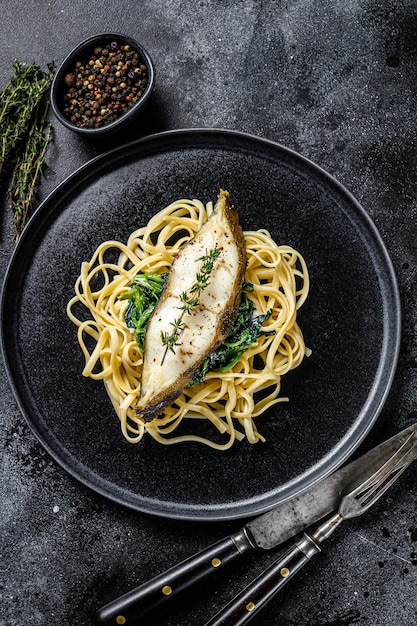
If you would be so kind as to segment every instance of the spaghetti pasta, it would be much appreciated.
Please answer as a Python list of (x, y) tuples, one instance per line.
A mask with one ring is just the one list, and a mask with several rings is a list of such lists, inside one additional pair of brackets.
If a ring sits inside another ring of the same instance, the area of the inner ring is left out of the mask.
[[(271, 313), (262, 326), (265, 335), (258, 338), (257, 345), (248, 349), (230, 370), (223, 372), (210, 371), (203, 382), (186, 388), (164, 415), (146, 423), (137, 416), (134, 409), (140, 390), (142, 355), (133, 332), (127, 328), (124, 315), (128, 302), (119, 298), (129, 291), (135, 275), (141, 272), (165, 274), (183, 244), (194, 236), (213, 211), (212, 202), (205, 205), (199, 200), (181, 199), (171, 204), (151, 218), (147, 225), (133, 232), (126, 243), (107, 241), (99, 246), (89, 262), (82, 262), (80, 274), (75, 284), (75, 295), (67, 304), (67, 315), (78, 328), (78, 339), (85, 361), (82, 375), (103, 382), (114, 409), (120, 421), (122, 433), (128, 442), (138, 443), (146, 433), (160, 443), (173, 444), (189, 441), (199, 442), (220, 450), (227, 450), (237, 440), (247, 439), (251, 444), (265, 440), (257, 428), (257, 418), (275, 404), (289, 399), (280, 396), (282, 375), (296, 367), (310, 351), (305, 345), (302, 332), (297, 323), (297, 312), (306, 300), (309, 289), (308, 269), (302, 255), (289, 246), (278, 246), (266, 229), (244, 232), (247, 256), (246, 281), (253, 284), (253, 291), (247, 294), (258, 314)], [(213, 430), (209, 435), (200, 433), (201, 420)], [(184, 428), (191, 431), (183, 433)]]

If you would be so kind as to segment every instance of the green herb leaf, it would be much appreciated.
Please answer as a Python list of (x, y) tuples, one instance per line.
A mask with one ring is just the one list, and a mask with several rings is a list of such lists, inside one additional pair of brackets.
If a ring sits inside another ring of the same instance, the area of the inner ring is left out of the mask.
[(49, 63), (47, 71), (42, 71), (38, 65), (23, 66), (22, 62), (16, 61), (14, 65), (14, 75), (0, 95), (0, 183), (4, 183), (9, 175), (7, 198), (13, 210), (13, 221), (16, 240), (23, 229), (29, 216), (36, 187), (44, 165), (46, 150), (52, 138), (52, 126), (46, 122), (49, 105), (49, 93), (48, 89), (54, 73), (54, 63)]
[(167, 278), (167, 274), (141, 273), (135, 276), (133, 284), (129, 291), (121, 296), (119, 300), (129, 300), (124, 316), (128, 328), (134, 332), (139, 349), (143, 353), (143, 345), (147, 322), (155, 307), (161, 295)]
[(214, 351), (205, 360), (197, 372), (193, 376), (192, 384), (203, 382), (206, 376), (209, 371), (228, 371), (238, 362), (247, 349), (257, 346), (257, 341), (260, 336), (266, 336), (275, 334), (274, 331), (267, 332), (262, 330), (262, 324), (271, 316), (271, 310), (261, 315), (254, 315), (254, 306), (251, 300), (246, 296), (246, 292), (253, 291), (253, 286), (249, 283), (245, 283), (236, 321), (232, 330), (224, 342)]

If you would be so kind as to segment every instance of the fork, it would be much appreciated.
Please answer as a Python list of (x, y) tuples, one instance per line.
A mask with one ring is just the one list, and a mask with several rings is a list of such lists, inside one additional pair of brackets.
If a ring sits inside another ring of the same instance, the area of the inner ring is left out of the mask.
[(304, 532), (300, 539), (294, 543), (284, 555), (269, 567), (213, 617), (205, 626), (241, 626), (248, 623), (284, 586), (310, 559), (314, 555), (321, 552), (321, 543), (330, 537), (343, 520), (349, 519), (361, 515), (371, 507), (399, 477), (417, 456), (417, 438), (414, 431), (405, 441), (381, 467), (365, 480), (353, 488), (342, 497), (337, 512), (317, 527), (313, 533)]

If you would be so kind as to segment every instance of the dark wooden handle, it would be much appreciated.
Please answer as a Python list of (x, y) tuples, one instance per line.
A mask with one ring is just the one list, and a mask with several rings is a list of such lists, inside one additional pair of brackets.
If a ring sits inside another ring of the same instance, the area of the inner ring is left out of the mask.
[(96, 624), (103, 626), (131, 626), (140, 624), (141, 618), (153, 610), (168, 605), (169, 601), (183, 591), (202, 579), (211, 575), (239, 557), (245, 552), (255, 548), (244, 530), (234, 535), (226, 538), (191, 557), (99, 609), (96, 616)]
[(309, 560), (312, 555), (320, 551), (319, 547), (308, 535), (304, 535), (303, 540), (294, 545), (250, 584), (227, 605), (212, 618), (205, 626), (240, 626), (245, 625), (262, 609)]

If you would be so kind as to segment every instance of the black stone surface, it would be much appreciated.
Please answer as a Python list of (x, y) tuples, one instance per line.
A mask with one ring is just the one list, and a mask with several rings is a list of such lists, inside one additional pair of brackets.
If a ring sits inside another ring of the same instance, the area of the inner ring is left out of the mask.
[[(374, 221), (388, 249), (397, 275), (403, 311), (403, 327), (399, 363), (391, 391), (377, 423), (360, 448), (365, 449), (416, 421), (416, 259), (416, 174), (417, 8), (412, 0), (399, 3), (391, 1), (279, 2), (270, 1), (132, 2), (121, 0), (112, 4), (29, 0), (20, 4), (3, 0), (0, 33), (0, 88), (6, 85), (15, 59), (44, 65), (52, 59), (59, 63), (73, 46), (94, 32), (121, 31), (140, 40), (153, 57), (156, 68), (156, 88), (147, 114), (135, 131), (135, 137), (176, 128), (216, 127), (240, 130), (278, 141), (315, 161), (339, 180), (353, 193)], [(88, 626), (98, 606), (239, 527), (240, 522), (206, 523), (170, 521), (130, 511), (97, 495), (67, 475), (46, 453), (21, 417), (3, 369), (0, 373), (1, 504), (0, 509), (0, 624), (6, 626)], [(412, 467), (366, 517), (347, 523), (324, 550), (252, 623), (261, 626), (331, 626), (352, 624), (413, 626), (417, 621), (417, 554), (416, 469)], [(216, 610), (270, 560), (271, 554), (257, 554), (232, 571), (222, 573), (216, 585), (206, 584), (150, 624), (202, 626)], [(86, 143), (54, 121), (55, 136), (38, 196), (38, 203), (80, 165), (111, 146)], [(2, 194), (0, 269), (2, 276), (12, 252), (11, 214)]]

